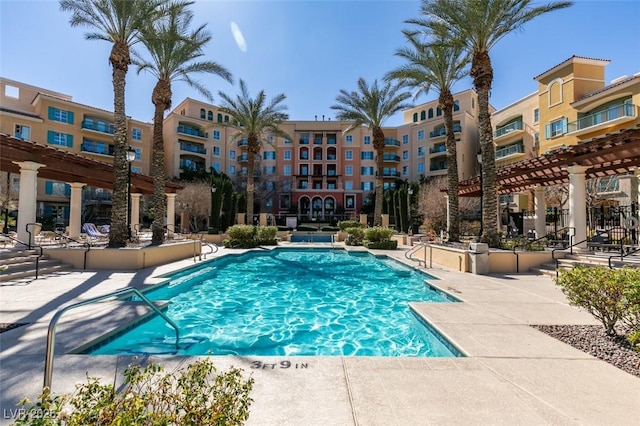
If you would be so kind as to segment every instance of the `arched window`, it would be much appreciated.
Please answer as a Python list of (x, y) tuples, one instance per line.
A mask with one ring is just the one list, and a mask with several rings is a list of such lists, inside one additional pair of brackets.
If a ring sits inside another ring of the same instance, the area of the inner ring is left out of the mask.
[(420, 116), (420, 120), (425, 120), (426, 118), (426, 113), (423, 109), (423, 111), (421, 111)]
[(212, 111), (208, 111), (207, 119), (210, 121), (213, 121), (213, 113)]
[(222, 114), (218, 113), (217, 116), (217, 121), (218, 123), (222, 123), (223, 122), (223, 118)]
[(433, 108), (429, 108), (428, 113), (428, 117), (429, 119), (433, 118), (434, 115)]
[(205, 118), (206, 120), (206, 113), (205, 109), (201, 109), (200, 112), (200, 118), (204, 120)]
[(417, 122), (418, 120), (418, 114), (417, 112), (413, 114), (413, 122)]
[(227, 122), (229, 122), (229, 116), (227, 115), (224, 116), (224, 120), (225, 124)]
[(440, 116), (442, 115), (442, 111), (440, 107), (437, 107), (436, 110), (436, 116)]
[(453, 109), (454, 113), (455, 111), (459, 111), (460, 107), (460, 105), (459, 100), (455, 100), (457, 101), (454, 101)]

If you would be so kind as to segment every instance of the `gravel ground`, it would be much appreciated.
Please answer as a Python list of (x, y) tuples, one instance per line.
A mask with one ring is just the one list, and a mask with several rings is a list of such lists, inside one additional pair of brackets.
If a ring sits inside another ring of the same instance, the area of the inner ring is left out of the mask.
[(603, 360), (616, 367), (630, 374), (640, 377), (640, 353), (636, 352), (626, 340), (622, 336), (624, 330), (618, 329), (618, 336), (611, 337), (606, 335), (602, 326), (598, 325), (534, 325), (533, 327), (577, 349)]

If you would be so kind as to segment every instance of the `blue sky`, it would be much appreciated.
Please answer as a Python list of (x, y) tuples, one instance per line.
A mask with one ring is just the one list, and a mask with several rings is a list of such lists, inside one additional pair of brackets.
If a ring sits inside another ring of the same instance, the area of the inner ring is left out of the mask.
[[(402, 63), (393, 54), (404, 42), (401, 30), (408, 26), (403, 21), (418, 15), (419, 1), (294, 0), (286, 1), (259, 0), (247, 1), (198, 0), (194, 6), (197, 23), (207, 23), (213, 38), (205, 52), (207, 58), (218, 62), (234, 73), (235, 87), (216, 76), (202, 75), (198, 77), (214, 94), (214, 104), (219, 90), (235, 97), (238, 79), (245, 79), (252, 95), (263, 88), (269, 97), (284, 92), (290, 118), (296, 120), (313, 120), (315, 115), (333, 118), (332, 106), (340, 89), (353, 90), (359, 76), (371, 81)], [(529, 23), (521, 30), (503, 38), (491, 52), (494, 69), (494, 83), (490, 102), (499, 109), (537, 90), (533, 77), (574, 55), (612, 60), (605, 73), (608, 81), (623, 75), (631, 75), (640, 71), (640, 1), (577, 0), (572, 7), (544, 15)], [(84, 40), (85, 28), (70, 28), (68, 13), (60, 11), (56, 0), (0, 0), (0, 76), (71, 95), (78, 102), (109, 110), (114, 109), (109, 60), (110, 43)], [(153, 109), (150, 99), (154, 81), (149, 74), (137, 75), (132, 67), (127, 79), (126, 98), (126, 114), (142, 121), (152, 121)], [(202, 99), (200, 94), (179, 81), (173, 85), (174, 106), (186, 97)], [(237, 44), (230, 27), (233, 22), (240, 31), (246, 44), (246, 50)], [(437, 93), (433, 92), (417, 99), (416, 104), (436, 99)], [(401, 124), (401, 116), (397, 115), (384, 124), (392, 126)], [(454, 89), (461, 91), (472, 86), (468, 78)]]

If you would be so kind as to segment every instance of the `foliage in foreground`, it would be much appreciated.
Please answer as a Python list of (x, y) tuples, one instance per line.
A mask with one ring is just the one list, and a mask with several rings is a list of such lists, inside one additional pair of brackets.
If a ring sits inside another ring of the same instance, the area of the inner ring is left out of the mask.
[(249, 418), (250, 394), (254, 382), (252, 378), (244, 379), (240, 369), (232, 368), (226, 372), (218, 374), (211, 360), (197, 361), (174, 373), (167, 373), (162, 366), (151, 363), (144, 367), (131, 365), (125, 372), (122, 390), (116, 392), (112, 384), (102, 384), (98, 378), (88, 378), (88, 383), (79, 385), (73, 394), (58, 396), (46, 394), (36, 405), (25, 399), (19, 403), (25, 411), (13, 425), (67, 425), (71, 426), (100, 425), (241, 425)]
[(277, 226), (264, 226), (242, 225), (243, 224), (229, 227), (227, 231), (229, 238), (224, 240), (223, 243), (226, 248), (253, 248), (262, 245), (277, 245), (277, 241), (276, 238), (278, 230)]
[(609, 335), (615, 335), (615, 327), (618, 322), (623, 322), (631, 329), (631, 336), (637, 335), (640, 330), (640, 270), (627, 267), (616, 269), (578, 265), (572, 269), (559, 271), (559, 276), (556, 282), (561, 288), (571, 304), (585, 309), (601, 322)]

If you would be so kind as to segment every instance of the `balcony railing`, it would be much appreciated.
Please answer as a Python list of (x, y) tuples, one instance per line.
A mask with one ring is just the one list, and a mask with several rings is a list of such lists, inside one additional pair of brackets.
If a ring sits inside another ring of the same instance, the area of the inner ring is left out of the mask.
[(205, 165), (206, 164), (186, 159), (181, 159), (179, 165), (180, 169), (186, 170), (197, 171), (205, 171)]
[(497, 149), (495, 152), (495, 159), (497, 160), (501, 158), (506, 157), (513, 154), (520, 153), (524, 153), (524, 146), (521, 144), (517, 144)]
[(439, 164), (434, 164), (430, 166), (430, 171), (436, 171), (445, 170), (448, 168), (448, 164), (444, 163), (437, 163)]
[(113, 123), (98, 121), (91, 119), (86, 119), (82, 121), (81, 127), (82, 128), (112, 135), (115, 133), (115, 126)]
[(321, 137), (317, 137), (315, 138), (314, 139), (314, 144), (317, 145), (322, 145), (322, 139)]
[(206, 154), (206, 150), (207, 149), (202, 146), (181, 142), (180, 145), (180, 150), (183, 151), (191, 152), (199, 154)]
[(300, 138), (299, 141), (300, 144), (303, 145), (308, 145), (309, 143), (309, 139), (307, 138)]
[(501, 127), (497, 127), (495, 131), (493, 132), (493, 136), (494, 138), (498, 138), (507, 134), (518, 130), (522, 130), (524, 129), (523, 122), (521, 121), (515, 121)]
[[(444, 126), (433, 130), (429, 133), (430, 138), (435, 138), (443, 136), (447, 135), (446, 134), (446, 126), (445, 128)], [(453, 129), (454, 133), (458, 133), (462, 132), (461, 125), (457, 123), (453, 125)]]
[(400, 142), (397, 139), (393, 138), (385, 138), (384, 141), (385, 146), (400, 146)]
[(334, 145), (338, 142), (336, 142), (336, 138), (327, 138), (327, 144), (330, 145)]
[(386, 152), (383, 156), (383, 161), (390, 162), (400, 162), (401, 159), (400, 156), (393, 154), (386, 154)]
[(446, 153), (446, 146), (443, 144), (439, 145), (435, 145), (434, 147), (428, 149), (430, 154), (441, 153)]
[(177, 129), (178, 134), (179, 133), (188, 135), (203, 138), (207, 138), (208, 134), (204, 132), (200, 129), (194, 127), (182, 125), (179, 125)]
[(95, 154), (114, 156), (114, 146), (110, 144), (107, 144), (99, 142), (88, 141), (84, 141), (81, 146), (81, 151), (83, 152)]
[(612, 106), (606, 110), (597, 112), (583, 117), (567, 124), (567, 132), (569, 133), (578, 131), (595, 126), (624, 117), (635, 117), (636, 113), (635, 105), (629, 103), (625, 103)]
[(248, 162), (249, 156), (248, 158), (248, 154), (244, 153), (246, 154), (242, 154), (238, 156), (237, 155), (237, 160), (239, 163), (243, 163)]
[(244, 147), (248, 146), (248, 140), (246, 138), (240, 139), (242, 140), (237, 141), (237, 146), (240, 147)]

